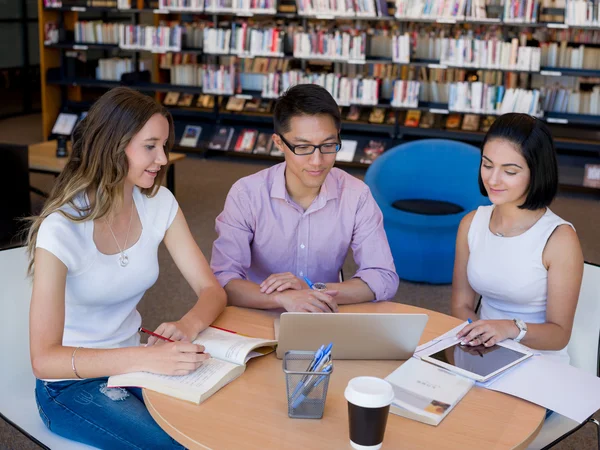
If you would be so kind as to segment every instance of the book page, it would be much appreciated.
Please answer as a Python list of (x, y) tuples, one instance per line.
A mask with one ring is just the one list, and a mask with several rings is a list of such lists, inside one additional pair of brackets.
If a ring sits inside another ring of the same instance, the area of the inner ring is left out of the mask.
[(274, 346), (276, 341), (248, 337), (242, 335), (221, 330), (213, 327), (209, 327), (200, 334), (193, 343), (203, 345), (208, 353), (212, 356), (236, 364), (241, 365), (245, 364), (251, 351), (259, 347), (270, 346)]
[(111, 376), (108, 381), (108, 387), (116, 387), (135, 386), (149, 389), (189, 401), (200, 402), (203, 395), (208, 392), (228, 377), (229, 373), (240, 369), (238, 365), (215, 358), (211, 358), (206, 361), (195, 371), (188, 375), (176, 376), (164, 375), (145, 372), (135, 372), (121, 375)]

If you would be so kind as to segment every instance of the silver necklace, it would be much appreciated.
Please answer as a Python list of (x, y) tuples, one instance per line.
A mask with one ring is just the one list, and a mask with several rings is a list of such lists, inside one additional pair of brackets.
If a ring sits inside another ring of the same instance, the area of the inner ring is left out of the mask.
[(528, 225), (514, 227), (508, 230), (504, 233), (502, 233), (498, 231), (494, 232), (495, 235), (499, 237), (505, 237), (505, 235), (515, 231), (519, 231), (525, 229), (530, 228), (545, 214), (545, 210), (540, 216), (536, 218), (536, 219), (532, 224)]
[(109, 222), (105, 219), (106, 222), (112, 235), (119, 250), (120, 254), (119, 259), (119, 263), (121, 267), (125, 267), (128, 265), (129, 261), (128, 257), (125, 251), (127, 247), (128, 236), (130, 231), (132, 220), (133, 207), (134, 203), (132, 198), (132, 203), (130, 215), (130, 220), (128, 229), (123, 249), (122, 250)]

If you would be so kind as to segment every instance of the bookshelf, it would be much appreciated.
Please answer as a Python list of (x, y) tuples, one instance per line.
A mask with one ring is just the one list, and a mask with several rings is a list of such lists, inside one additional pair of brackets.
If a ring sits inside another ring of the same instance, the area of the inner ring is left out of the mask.
[[(360, 156), (360, 149), (380, 140), (386, 149), (409, 140), (428, 138), (458, 139), (479, 146), (485, 134), (480, 127), (489, 117), (511, 110), (533, 113), (547, 122), (553, 132), (561, 164), (561, 185), (582, 188), (584, 164), (600, 164), (600, 87), (600, 62), (600, 27), (597, 0), (593, 17), (582, 18), (579, 10), (567, 1), (565, 8), (555, 7), (560, 0), (526, 0), (524, 4), (533, 5), (528, 18), (506, 18), (506, 1), (514, 5), (516, 0), (457, 0), (467, 14), (459, 15), (449, 9), (441, 15), (400, 16), (401, 7), (420, 3), (406, 0), (364, 2), (359, 12), (347, 9), (351, 2), (338, 3), (337, 11), (298, 10), (294, 0), (270, 1), (222, 0), (66, 0), (46, 7), (48, 0), (39, 0), (40, 58), (42, 85), (42, 123), (44, 136), (48, 137), (59, 112), (84, 113), (98, 96), (111, 87), (126, 85), (147, 93), (163, 104), (171, 92), (190, 100), (185, 106), (167, 105), (175, 120), (178, 143), (188, 125), (201, 127), (201, 136), (194, 148), (177, 146), (177, 150), (206, 155), (224, 154), (234, 158), (255, 158), (277, 161), (282, 157), (233, 150), (238, 133), (251, 128), (263, 134), (272, 131), (271, 111), (228, 110), (228, 104), (255, 104), (275, 96), (294, 82), (316, 82), (328, 88), (342, 107), (342, 138), (359, 142), (355, 160), (338, 162), (340, 166), (366, 168), (370, 160)], [(221, 127), (233, 127), (236, 134), (227, 151), (208, 148), (213, 134)], [(129, 38), (108, 41), (102, 31), (95, 32), (100, 23), (111, 24)], [(116, 79), (97, 79), (94, 64), (99, 60)], [(150, 40), (131, 42), (141, 35), (158, 37), (163, 48), (150, 45)], [(209, 108), (200, 106), (200, 98), (212, 91), (215, 100)], [(58, 29), (58, 38), (46, 41), (48, 24)], [(458, 127), (446, 126), (450, 116), (460, 114)], [(467, 114), (476, 125), (475, 129), (464, 129)], [(79, 34), (93, 39), (75, 40), (77, 26)], [(417, 97), (406, 94), (416, 84)], [(129, 9), (119, 9), (117, 5), (130, 3)], [(509, 90), (514, 105), (506, 104)], [(421, 127), (426, 116), (433, 123)]]

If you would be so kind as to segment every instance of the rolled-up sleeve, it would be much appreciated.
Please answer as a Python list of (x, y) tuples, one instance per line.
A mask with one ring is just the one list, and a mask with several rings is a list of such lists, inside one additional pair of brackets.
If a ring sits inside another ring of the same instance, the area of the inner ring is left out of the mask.
[(216, 219), (215, 228), (218, 236), (213, 245), (211, 260), (211, 268), (220, 284), (224, 288), (232, 279), (247, 279), (247, 272), (251, 263), (251, 253), (250, 244), (254, 236), (253, 219), (248, 195), (235, 184), (227, 196), (223, 212)]
[(369, 189), (366, 185), (359, 200), (351, 245), (355, 261), (358, 266), (358, 270), (354, 276), (364, 281), (375, 294), (375, 301), (379, 301), (391, 299), (396, 294), (399, 282), (388, 241), (383, 225), (383, 216)]

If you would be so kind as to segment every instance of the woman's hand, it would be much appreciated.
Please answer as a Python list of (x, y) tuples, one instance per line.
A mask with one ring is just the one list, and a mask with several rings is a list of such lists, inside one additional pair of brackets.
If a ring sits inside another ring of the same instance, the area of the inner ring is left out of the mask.
[[(195, 332), (190, 325), (180, 319), (179, 321), (162, 323), (154, 332), (174, 341), (191, 342), (196, 338)], [(146, 346), (151, 346), (158, 342), (165, 342), (154, 336), (150, 335), (147, 342)]]
[(158, 374), (171, 375), (186, 375), (196, 370), (202, 363), (210, 358), (210, 354), (206, 353), (202, 353), (205, 348), (201, 345), (194, 344), (187, 342), (167, 342), (162, 345), (154, 345), (146, 349), (147, 360), (144, 365), (146, 371)]
[(506, 339), (514, 338), (518, 336), (519, 330), (515, 323), (511, 320), (479, 320), (471, 324), (466, 325), (457, 335), (462, 344), (473, 346), (482, 345), (489, 347)]

